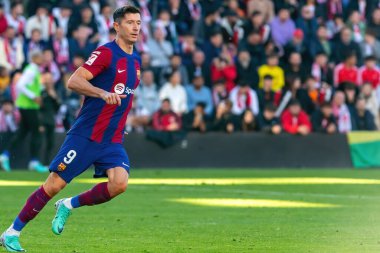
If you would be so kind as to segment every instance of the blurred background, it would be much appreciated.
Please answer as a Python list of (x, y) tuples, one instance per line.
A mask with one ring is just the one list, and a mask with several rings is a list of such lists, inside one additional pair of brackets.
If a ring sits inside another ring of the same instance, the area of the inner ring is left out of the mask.
[[(379, 108), (380, 92), (380, 71), (377, 66), (380, 59), (380, 1), (351, 0), (214, 0), (157, 0), (125, 1), (121, 0), (21, 1), (2, 0), (0, 6), (0, 137), (3, 150), (18, 128), (21, 116), (15, 103), (20, 93), (17, 87), (24, 68), (31, 60), (31, 52), (38, 50), (44, 52), (39, 68), (43, 89), (39, 118), (40, 160), (47, 166), (63, 137), (57, 133), (65, 133), (73, 123), (82, 103), (82, 97), (69, 91), (66, 86), (69, 76), (84, 63), (94, 49), (115, 38), (112, 15), (114, 8), (129, 4), (139, 7), (142, 13), (141, 37), (135, 47), (142, 57), (141, 84), (134, 93), (133, 107), (127, 121), (127, 149), (134, 158), (136, 166), (199, 166), (224, 167), (232, 165), (246, 167), (258, 166), (271, 167), (325, 167), (378, 166), (376, 156), (367, 154), (378, 150), (361, 144), (378, 140), (374, 132), (357, 135), (357, 131), (377, 131), (380, 126)], [(13, 156), (16, 168), (25, 166), (27, 158)], [(144, 157), (146, 152), (158, 154), (148, 161)], [(162, 156), (173, 157), (170, 162)]]

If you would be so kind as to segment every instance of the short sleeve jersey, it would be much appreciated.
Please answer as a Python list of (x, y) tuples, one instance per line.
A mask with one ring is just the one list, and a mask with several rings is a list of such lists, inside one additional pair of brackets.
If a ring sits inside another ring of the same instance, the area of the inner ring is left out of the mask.
[(82, 136), (99, 143), (123, 143), (124, 132), (127, 116), (131, 108), (135, 90), (139, 84), (140, 80), (140, 74), (141, 58), (134, 49), (133, 54), (128, 54), (120, 48), (116, 42), (112, 41), (96, 49), (91, 55), (82, 67), (92, 73), (93, 77), (89, 82), (96, 87), (112, 93), (124, 94), (128, 97), (121, 99), (121, 106), (115, 105), (107, 105), (103, 99), (86, 96), (82, 107), (73, 126), (68, 133), (69, 134)]

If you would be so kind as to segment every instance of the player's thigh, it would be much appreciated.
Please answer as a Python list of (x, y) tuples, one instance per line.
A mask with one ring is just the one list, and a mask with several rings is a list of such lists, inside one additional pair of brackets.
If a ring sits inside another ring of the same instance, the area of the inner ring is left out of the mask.
[(74, 135), (68, 135), (60, 149), (52, 162), (49, 167), (49, 170), (56, 173), (59, 176), (67, 183), (71, 182), (71, 180), (82, 173), (90, 167), (94, 160), (98, 144), (91, 141), (86, 138), (80, 136)]
[[(94, 177), (110, 177), (107, 170), (112, 170), (116, 168), (121, 168), (124, 170), (118, 169), (114, 171), (121, 171), (118, 175), (122, 173), (127, 175), (129, 174), (130, 164), (128, 156), (124, 148), (121, 144), (109, 144), (106, 148), (102, 150), (102, 155), (94, 162), (95, 168), (95, 173)], [(113, 174), (117, 172), (115, 172), (109, 172)]]

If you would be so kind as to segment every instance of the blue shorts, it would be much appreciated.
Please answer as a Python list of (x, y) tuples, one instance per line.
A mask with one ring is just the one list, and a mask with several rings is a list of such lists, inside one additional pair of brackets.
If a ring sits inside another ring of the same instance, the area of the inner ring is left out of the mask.
[(114, 143), (98, 143), (78, 135), (67, 135), (65, 140), (58, 153), (48, 168), (51, 172), (55, 172), (68, 183), (73, 179), (88, 169), (91, 165), (95, 165), (95, 172), (94, 177), (107, 177), (106, 170), (117, 167), (122, 167), (129, 173), (130, 164), (128, 156), (122, 144)]

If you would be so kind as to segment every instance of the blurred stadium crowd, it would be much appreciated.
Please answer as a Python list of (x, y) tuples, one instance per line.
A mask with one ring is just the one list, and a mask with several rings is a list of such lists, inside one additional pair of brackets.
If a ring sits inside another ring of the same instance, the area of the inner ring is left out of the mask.
[(141, 53), (142, 62), (141, 85), (136, 91), (132, 110), (128, 118), (126, 131), (144, 132), (147, 128), (159, 131), (222, 131), (230, 133), (236, 131), (262, 131), (278, 134), (282, 132), (305, 135), (311, 132), (343, 133), (355, 130), (377, 130), (380, 126), (379, 108), (380, 96), (380, 71), (377, 65), (380, 59), (380, 1), (375, 0), (157, 0), (125, 1), (121, 0), (23, 1), (2, 0), (0, 7), (0, 96), (2, 103), (0, 114), (0, 132), (12, 133), (16, 131), (20, 117), (14, 102), (22, 91), (18, 86), (23, 69), (30, 60), (30, 51), (41, 50), (43, 59), (39, 67), (41, 82), (44, 87), (41, 97), (40, 119), (41, 131), (50, 132), (63, 132), (69, 128), (80, 108), (82, 98), (66, 89), (65, 84), (71, 73), (84, 63), (91, 52), (98, 46), (115, 38), (115, 32), (112, 27), (112, 12), (117, 7), (130, 4), (138, 6), (142, 13), (141, 37), (135, 48)]

